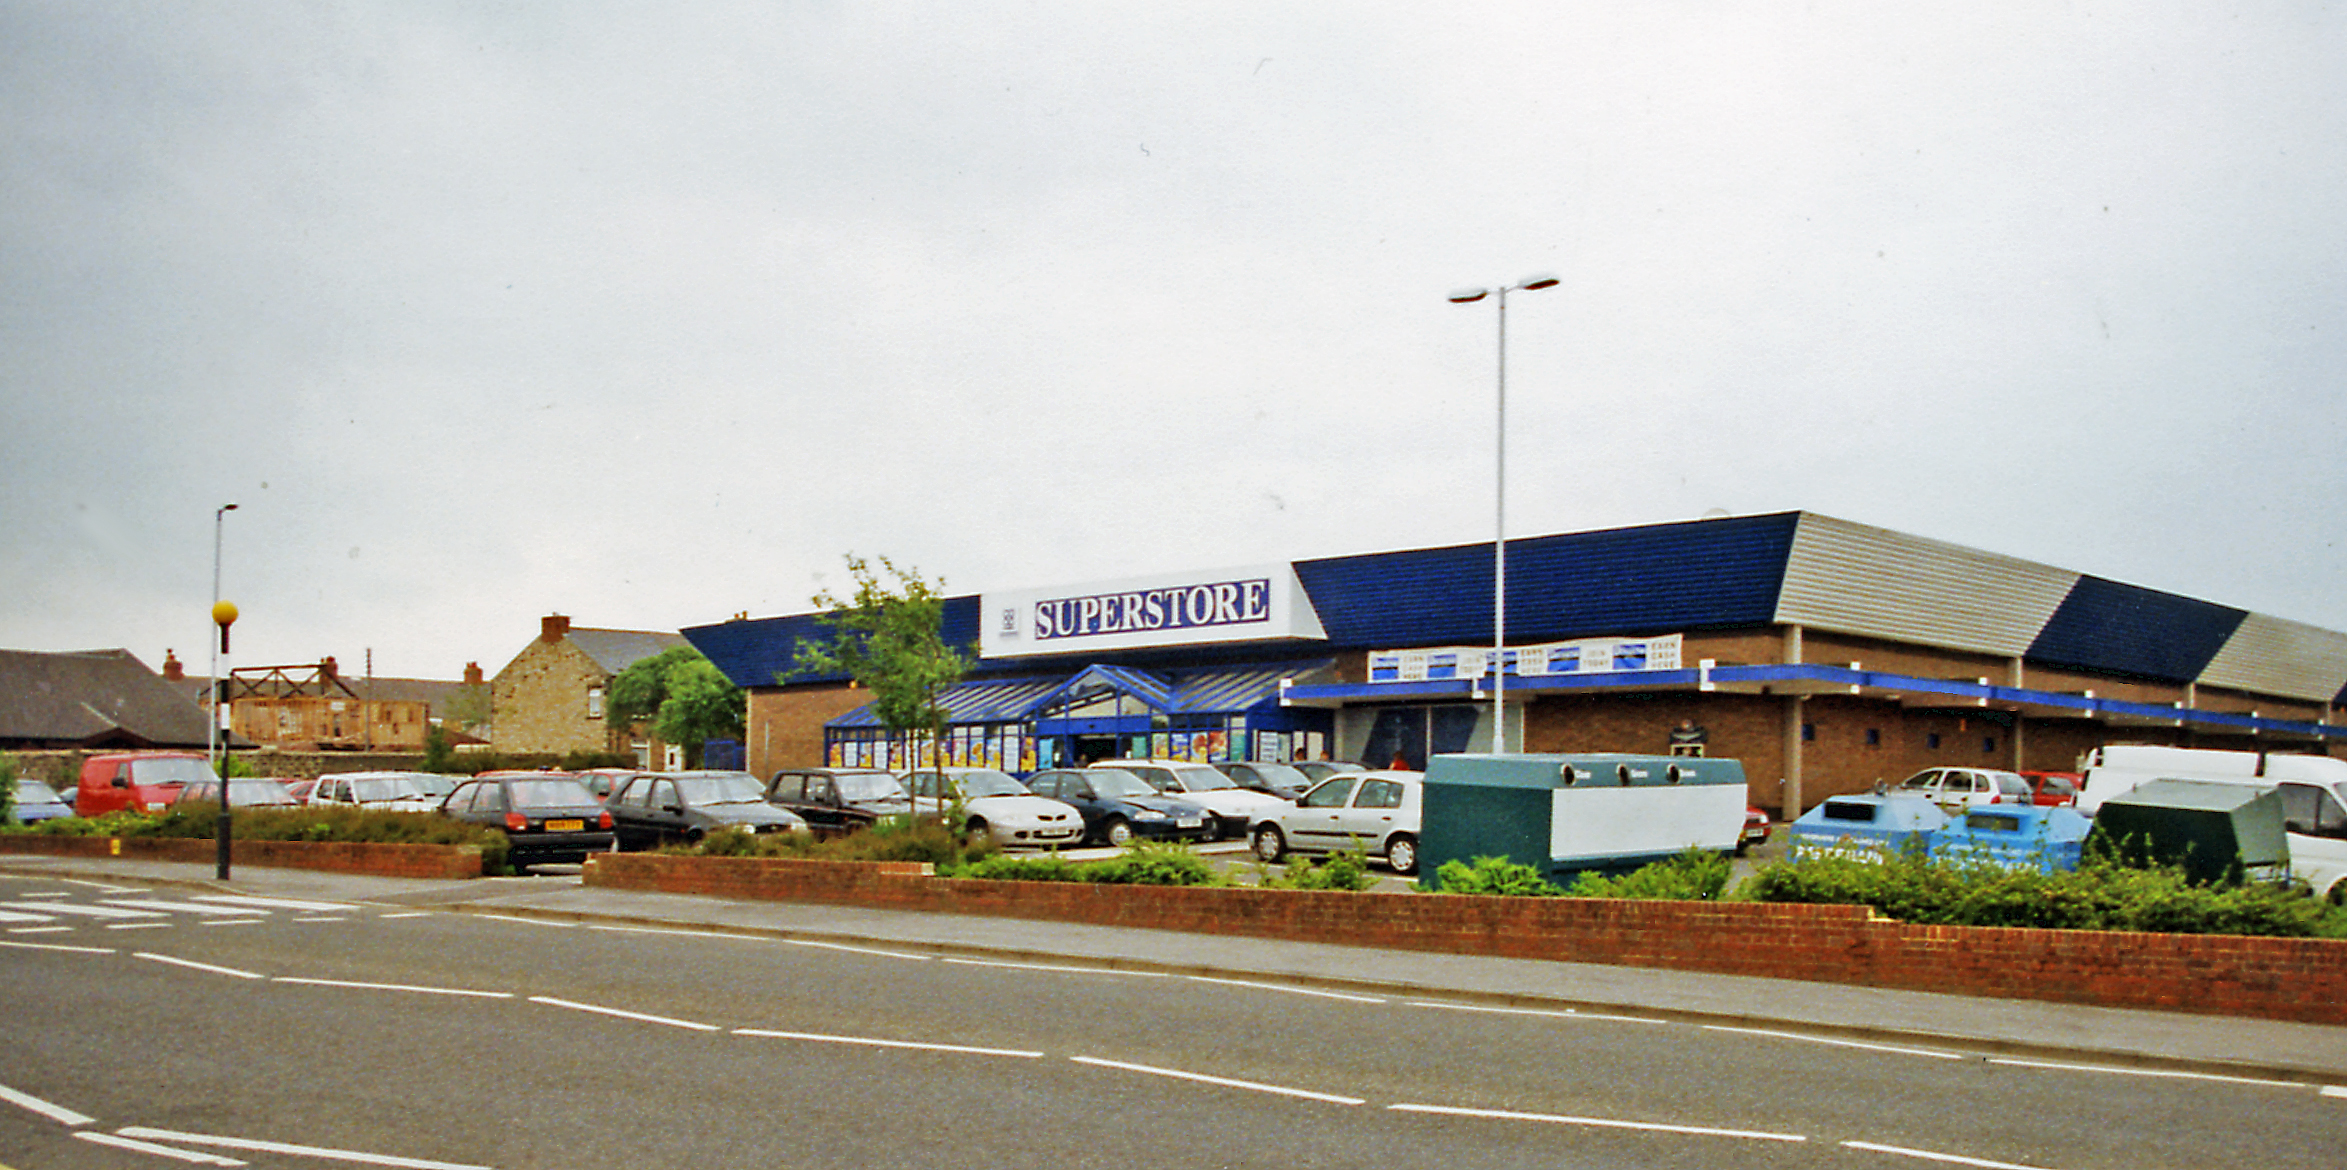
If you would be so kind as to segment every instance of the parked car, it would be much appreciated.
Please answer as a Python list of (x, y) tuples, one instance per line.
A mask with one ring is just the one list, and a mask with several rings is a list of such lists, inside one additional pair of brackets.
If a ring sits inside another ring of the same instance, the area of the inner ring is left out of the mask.
[(638, 774), (637, 769), (623, 768), (594, 768), (573, 773), (587, 790), (600, 801), (608, 799), (610, 793)]
[(2083, 778), (2082, 774), (2069, 772), (2021, 771), (2019, 775), (2029, 784), (2033, 794), (2033, 803), (2040, 806), (2067, 806), (2076, 804)]
[(792, 811), (766, 803), (764, 788), (751, 773), (734, 771), (689, 771), (674, 773), (637, 773), (626, 780), (603, 801), (621, 848), (648, 847), (668, 842), (698, 843), (708, 831), (729, 826), (757, 834), (808, 831), (808, 822)]
[(1988, 769), (1966, 768), (1932, 768), (1908, 777), (1896, 790), (1905, 794), (1926, 796), (1950, 811), (1981, 804), (2012, 803), (2034, 803), (2034, 795), (2027, 781), (2015, 772)]
[(818, 833), (841, 834), (867, 826), (884, 817), (907, 814), (912, 807), (901, 784), (893, 773), (877, 769), (843, 768), (806, 768), (778, 770), (766, 787), (765, 800), (799, 815)]
[[(227, 780), (228, 801), (231, 807), (280, 806), (293, 806), (297, 804), (281, 780), (274, 778), (256, 778), (238, 777)], [(201, 803), (219, 804), (221, 797), (221, 782), (214, 780), (199, 780), (182, 785), (174, 798), (174, 805)]]
[(1134, 838), (1194, 840), (1206, 839), (1215, 818), (1202, 806), (1165, 795), (1134, 774), (1118, 768), (1097, 766), (1088, 768), (1048, 770), (1029, 777), (1025, 785), (1035, 794), (1076, 807), (1084, 822), (1084, 840), (1122, 847)]
[(43, 782), (20, 777), (15, 783), (14, 798), (14, 815), (19, 823), (30, 824), (46, 820), (75, 816), (73, 808), (63, 797)]
[(82, 765), (74, 804), (78, 815), (91, 818), (115, 811), (162, 811), (172, 804), (181, 785), (200, 779), (217, 783), (219, 778), (203, 754), (186, 752), (108, 753), (87, 758)]
[(1358, 849), (1370, 856), (1384, 858), (1398, 874), (1416, 873), (1424, 774), (1410, 771), (1375, 771), (1339, 774), (1321, 782), (1287, 807), (1255, 822), (1250, 831), (1253, 851), (1264, 862), (1279, 862), (1288, 852), (1325, 853)]
[(286, 784), (287, 793), (297, 803), (308, 804), (319, 782), (316, 778), (295, 779)]
[(1752, 845), (1765, 843), (1771, 830), (1771, 820), (1766, 812), (1758, 808), (1747, 806), (1745, 821), (1734, 850), (1736, 856), (1745, 856)]
[(436, 810), (445, 793), (434, 793), (429, 774), (389, 771), (328, 774), (315, 780), (303, 802), (315, 805), (336, 805), (409, 812), (431, 812)]
[(509, 839), (509, 863), (518, 871), (539, 863), (583, 861), (587, 853), (611, 851), (615, 843), (612, 817), (573, 775), (559, 772), (491, 771), (460, 783), (440, 805), (440, 812), (453, 819), (500, 830)]
[(974, 836), (984, 832), (1000, 847), (1074, 845), (1085, 836), (1085, 822), (1080, 812), (1066, 802), (1035, 795), (1007, 772), (984, 767), (942, 767), (915, 770), (903, 777), (917, 812), (934, 816), (946, 808), (951, 794), (960, 796), (965, 827)]
[(1117, 768), (1137, 776), (1162, 794), (1205, 807), (1214, 817), (1207, 839), (1214, 840), (1226, 836), (1244, 838), (1254, 823), (1293, 806), (1292, 800), (1245, 789), (1211, 766), (1180, 761), (1156, 759), (1113, 759), (1100, 761), (1096, 766)]
[(1220, 761), (1212, 765), (1242, 788), (1275, 796), (1293, 801), (1317, 783), (1314, 779), (1294, 766), (1280, 763), (1245, 761)]
[(1365, 764), (1349, 761), (1319, 760), (1295, 761), (1293, 766), (1299, 771), (1305, 774), (1311, 782), (1317, 783), (1334, 775), (1352, 772), (1361, 772), (1369, 770)]

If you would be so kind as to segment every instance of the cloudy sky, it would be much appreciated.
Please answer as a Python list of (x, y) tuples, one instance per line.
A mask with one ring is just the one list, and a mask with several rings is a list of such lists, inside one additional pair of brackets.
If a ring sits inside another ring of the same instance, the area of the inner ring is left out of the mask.
[(2347, 630), (2347, 9), (2338, 4), (1420, 3), (202, 3), (0, 2), (0, 646), (204, 656), (215, 509), (226, 502), (224, 592), (241, 605), (236, 665), (373, 658), (377, 674), (434, 677), (503, 665), (554, 611), (582, 625), (658, 629), (805, 610), (850, 553), (892, 556), (962, 593), (1489, 539), (1492, 522), (1494, 311), (1445, 294), (1553, 271), (1562, 285), (1509, 300), (1510, 533), (1520, 535), (1801, 508)]

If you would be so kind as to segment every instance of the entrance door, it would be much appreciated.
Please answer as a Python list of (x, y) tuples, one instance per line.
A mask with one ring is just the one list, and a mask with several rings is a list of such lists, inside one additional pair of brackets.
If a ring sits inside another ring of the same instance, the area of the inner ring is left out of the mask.
[(1474, 734), (1481, 709), (1469, 704), (1380, 708), (1361, 762), (1376, 770), (1387, 768), (1423, 771), (1431, 755), (1473, 750)]

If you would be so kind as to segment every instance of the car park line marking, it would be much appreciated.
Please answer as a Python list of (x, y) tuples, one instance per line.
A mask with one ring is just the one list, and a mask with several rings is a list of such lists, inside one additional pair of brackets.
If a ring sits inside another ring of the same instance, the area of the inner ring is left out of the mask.
[(251, 909), (217, 906), (188, 901), (170, 901), (158, 899), (136, 899), (111, 898), (103, 900), (106, 905), (135, 909), (147, 909), (176, 912), (215, 917), (253, 917), (256, 912)]
[(171, 929), (175, 924), (168, 922), (136, 922), (134, 923), (111, 923), (105, 925), (105, 929), (112, 930), (143, 929)]
[(112, 954), (117, 953), (114, 948), (104, 947), (23, 942), (10, 942), (0, 941), (0, 946), (28, 949), (63, 952), (98, 954)]
[(262, 924), (268, 920), (261, 918), (236, 918), (234, 919), (206, 920), (200, 924), (207, 927), (228, 926), (242, 926)]
[(1170, 974), (1162, 972), (1129, 971), (1107, 968), (981, 960), (949, 957), (941, 960), (949, 964), (1066, 973), (1110, 975), (1155, 978), (1168, 978)]
[(274, 978), (273, 982), (314, 986), (335, 987), (353, 989), (394, 991), (483, 998), (512, 999), (514, 994), (509, 992), (394, 984), (279, 976)]
[(1367, 1103), (1363, 1099), (1320, 1093), (1312, 1091), (1263, 1083), (1224, 1078), (1157, 1067), (1074, 1055), (1071, 1060), (1078, 1063), (1221, 1086), (1302, 1098), (1349, 1106), (1359, 1106)]
[(0, 909), (8, 908), (31, 909), (46, 915), (76, 915), (93, 918), (114, 919), (160, 918), (166, 916), (153, 911), (115, 908), (104, 906), (61, 903), (36, 903), (29, 906), (11, 903), (0, 903)]
[(530, 1002), (627, 1019), (705, 1032), (717, 1032), (722, 1030), (715, 1026), (677, 1019), (638, 1013), (542, 996), (531, 996)]
[(2189, 1079), (2267, 1087), (2290, 1088), (2306, 1088), (2303, 1082), (2298, 1082), (2184, 1071), (2083, 1065), (2009, 1058), (1990, 1057), (1988, 1063), (2017, 1067), (2070, 1072), (2085, 1072), (2173, 1079)]
[(298, 923), (328, 923), (349, 921), (347, 915), (340, 916), (312, 916), (297, 917), (291, 920)]
[(916, 961), (931, 961), (933, 956), (896, 952), (821, 941), (799, 939), (782, 939), (787, 944)]
[(407, 1158), (354, 1151), (139, 1127), (125, 1127), (117, 1131), (122, 1136), (164, 1140), (250, 1151), (276, 1153), (415, 1170), (493, 1170), (489, 1167)]
[(1028, 1059), (1041, 1059), (1045, 1054), (1041, 1052), (964, 1046), (758, 1029), (741, 1028), (733, 1031), (733, 1035), (798, 1040), (829, 1043)]
[(240, 1167), (250, 1164), (243, 1161), (198, 1151), (184, 1150), (111, 1134), (83, 1131), (73, 1135), (80, 1139), (116, 1148), (162, 1156), (190, 1163), (221, 1166)]
[(1920, 1150), (1855, 1141), (1845, 1141), (1840, 1144), (1845, 1148), (1981, 1168), (1985, 1170), (2042, 1170), (2037, 1167)]
[(1384, 998), (1242, 980), (1214, 977), (1190, 975), (1184, 977), (1191, 980), (1229, 986), (1241, 987), (1365, 1003), (1380, 1004), (1387, 1002)]
[(1539, 1009), (1515, 1008), (1422, 1001), (1410, 1001), (1407, 1006), (1482, 1013), (1524, 1015), (1581, 1020), (1659, 1025), (1670, 1025), (1672, 1021), (1642, 1017), (1634, 1017), (1582, 1012), (1571, 1009)]
[(1910, 1055), (1947, 1060), (1962, 1060), (1967, 1058), (1961, 1054), (1932, 1050), (1878, 1044), (1774, 1030), (1703, 1024), (1703, 1030), (1760, 1036), (1903, 1055)]
[(66, 1126), (79, 1126), (92, 1124), (95, 1119), (66, 1107), (49, 1102), (0, 1084), (0, 1099), (45, 1116)]
[(22, 927), (14, 927), (9, 929), (8, 934), (23, 934), (72, 932), (74, 928), (69, 926), (56, 925), (48, 926)]
[(313, 912), (347, 912), (357, 908), (352, 904), (238, 895), (193, 895), (194, 901), (253, 907), (265, 910), (284, 909)]
[(134, 957), (187, 968), (246, 979), (260, 980), (266, 977), (255, 973), (145, 952), (134, 952)]
[(1629, 1121), (1625, 1120), (1414, 1104), (1395, 1104), (1387, 1107), (1392, 1111), (1503, 1120), (1513, 1120), (1603, 1128), (1614, 1128), (1688, 1135), (1799, 1143), (1809, 1140), (1805, 1135)]
[(43, 891), (39, 892), (25, 892), (17, 896), (28, 899), (60, 899), (72, 896), (71, 891)]
[(15, 922), (46, 923), (56, 921), (52, 915), (45, 913), (30, 913), (19, 910), (0, 909), (0, 922)]

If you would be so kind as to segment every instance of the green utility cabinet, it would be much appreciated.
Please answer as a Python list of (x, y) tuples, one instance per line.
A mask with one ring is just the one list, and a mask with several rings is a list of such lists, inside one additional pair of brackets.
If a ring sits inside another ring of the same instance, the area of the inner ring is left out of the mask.
[(1542, 869), (1553, 882), (1583, 871), (1625, 871), (1695, 848), (1731, 853), (1742, 829), (1748, 804), (1742, 764), (1732, 759), (1611, 754), (1460, 754), (1435, 755), (1425, 773), (1421, 838), (1421, 872), (1433, 875), (1445, 861), (1497, 856)]
[(2126, 793), (2104, 801), (2096, 813), (2088, 850), (2109, 849), (2132, 864), (2181, 865), (2188, 877), (2197, 882), (2237, 881), (2244, 877), (2277, 879), (2287, 872), (2289, 856), (2280, 796), (2276, 788), (2252, 784), (2164, 779), (2143, 783)]

